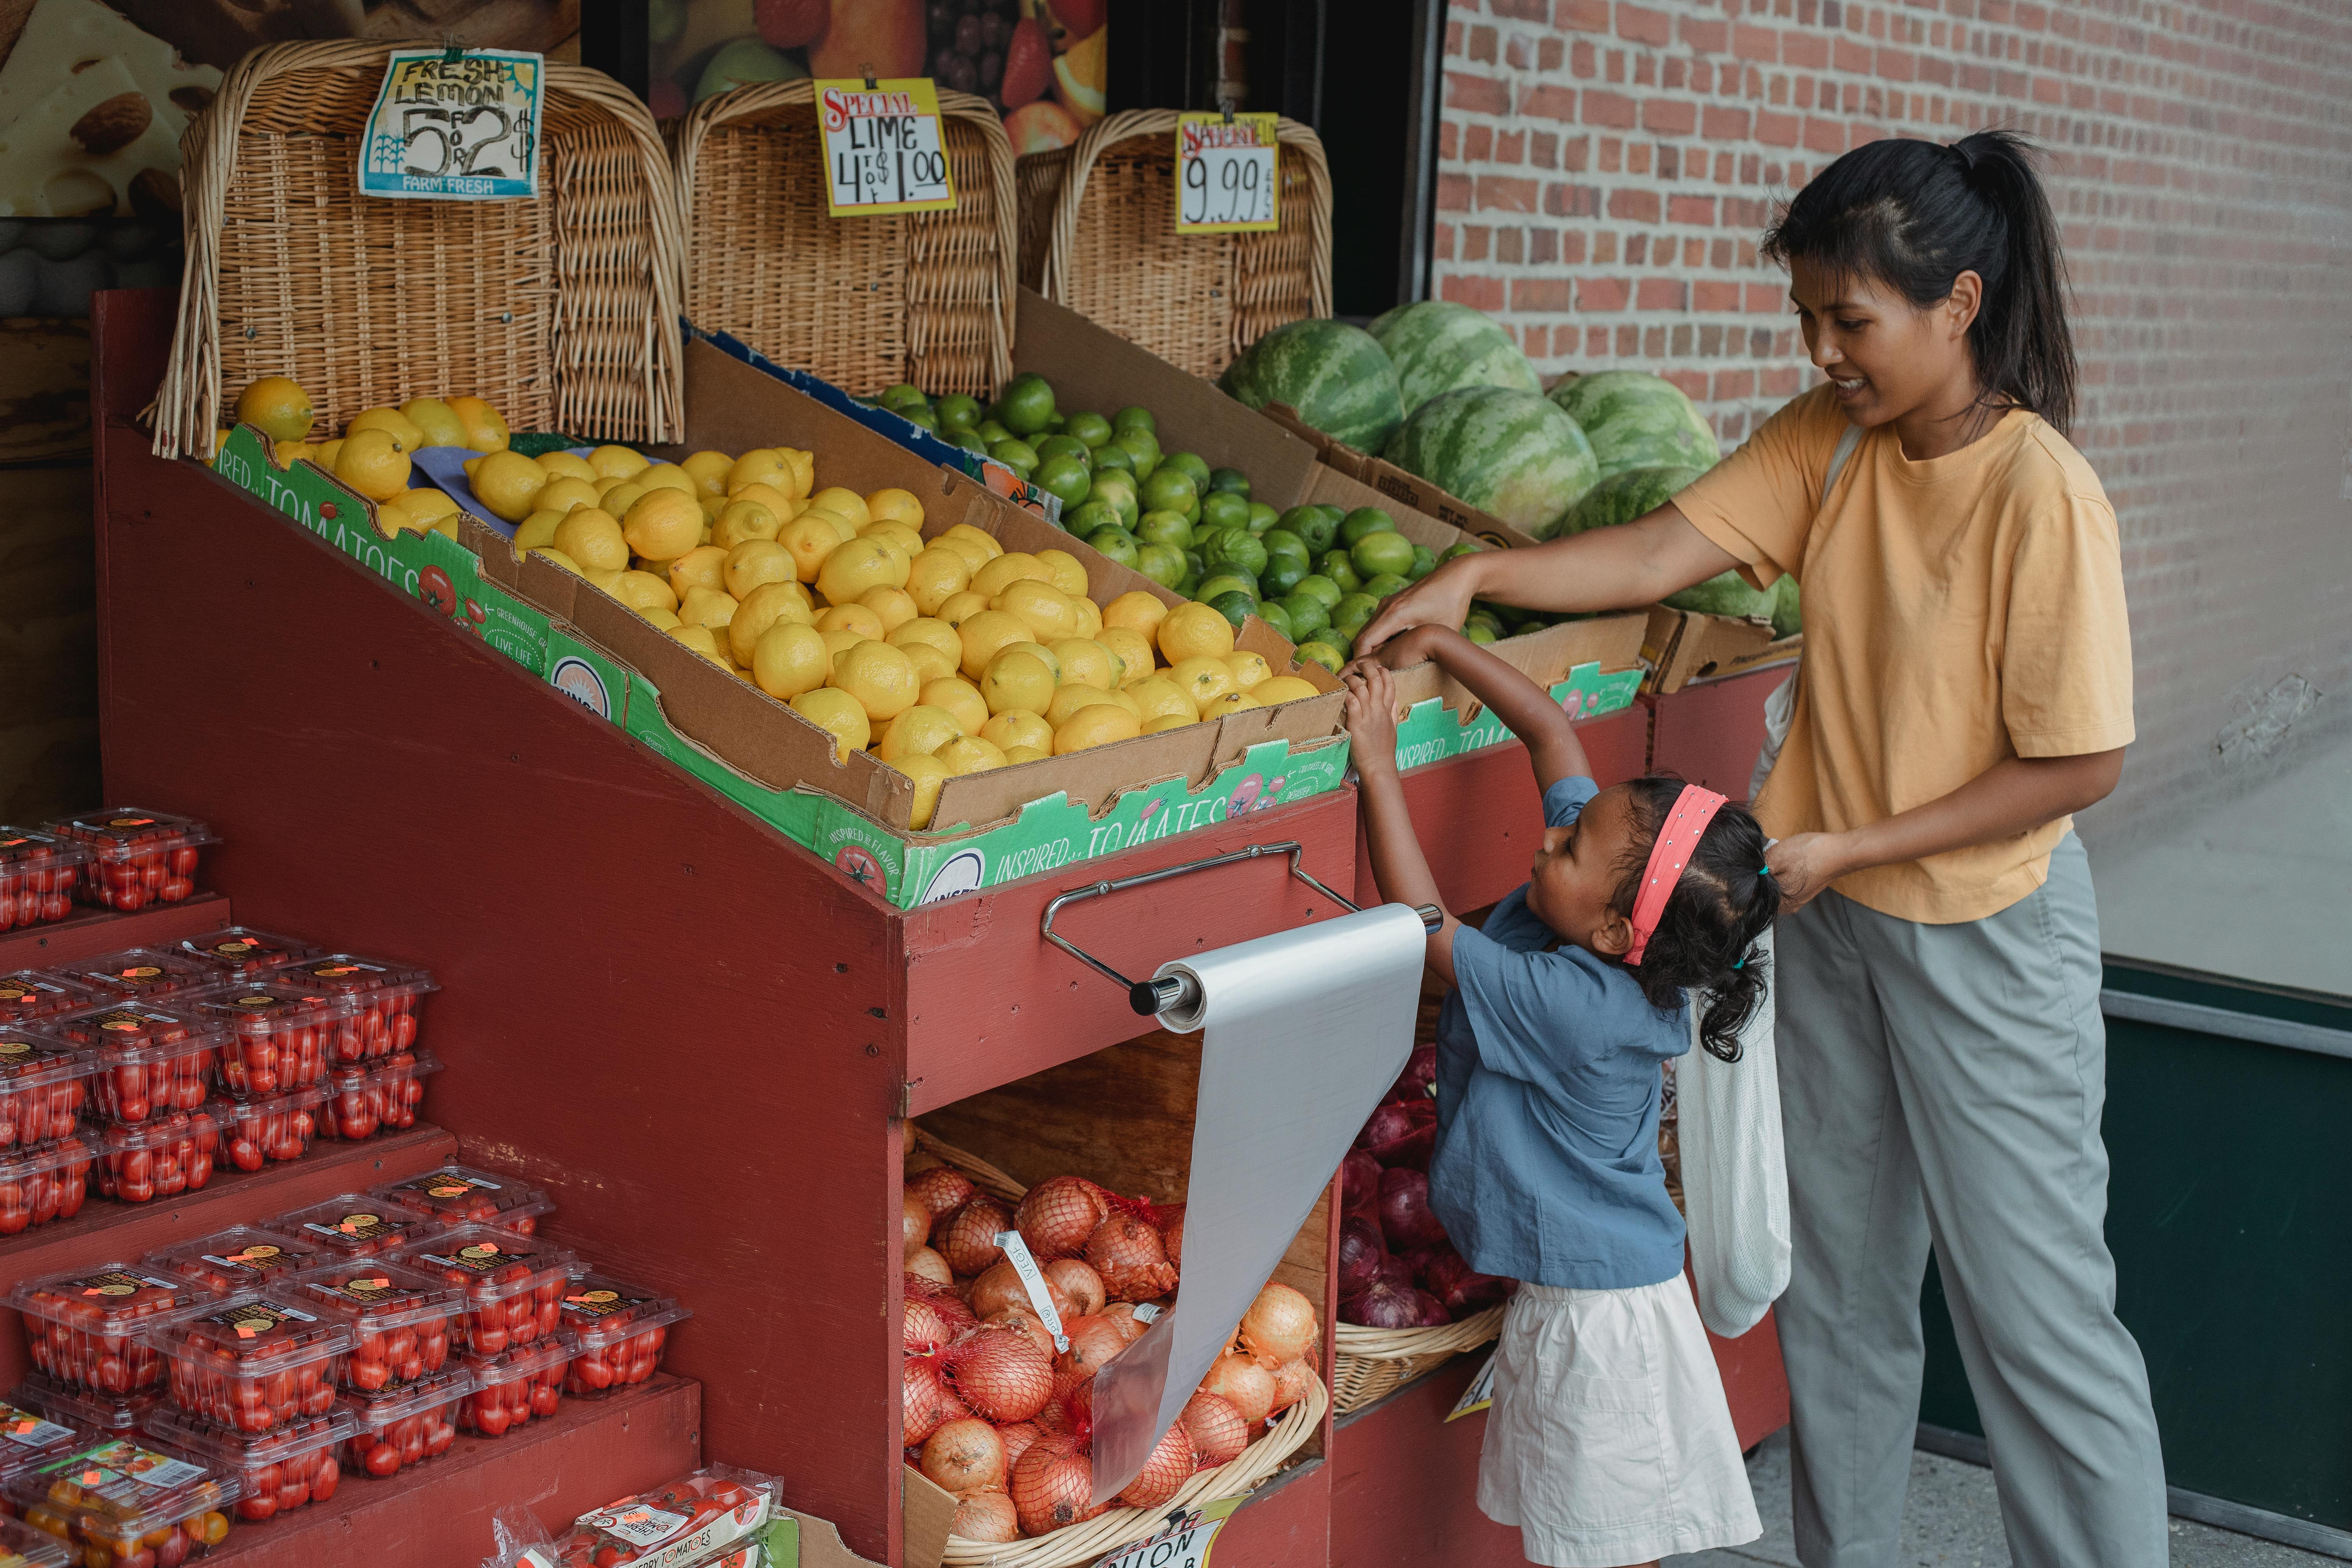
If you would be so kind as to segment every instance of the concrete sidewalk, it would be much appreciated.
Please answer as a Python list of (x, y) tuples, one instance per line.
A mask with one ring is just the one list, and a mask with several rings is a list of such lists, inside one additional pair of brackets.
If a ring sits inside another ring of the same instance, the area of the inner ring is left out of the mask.
[[(1900, 1552), (1885, 1568), (2008, 1568), (2011, 1562), (2003, 1535), (1992, 1476), (1990, 1469), (1915, 1450)], [(1800, 1568), (1791, 1536), (1787, 1433), (1785, 1429), (1767, 1439), (1748, 1462), (1749, 1478), (1765, 1531), (1760, 1540), (1742, 1547), (1667, 1558), (1661, 1568)], [(2337, 1560), (2178, 1519), (2171, 1521), (2171, 1563), (2175, 1568), (2340, 1568)]]

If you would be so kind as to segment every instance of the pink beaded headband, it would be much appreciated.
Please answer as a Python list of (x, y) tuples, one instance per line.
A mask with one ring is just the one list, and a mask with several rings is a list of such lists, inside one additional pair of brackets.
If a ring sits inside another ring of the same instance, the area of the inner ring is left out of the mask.
[(1713, 817), (1727, 802), (1726, 796), (1696, 785), (1685, 785), (1660, 830), (1648, 858), (1631, 918), (1632, 940), (1623, 960), (1630, 966), (1641, 963), (1648, 942), (1688, 862)]

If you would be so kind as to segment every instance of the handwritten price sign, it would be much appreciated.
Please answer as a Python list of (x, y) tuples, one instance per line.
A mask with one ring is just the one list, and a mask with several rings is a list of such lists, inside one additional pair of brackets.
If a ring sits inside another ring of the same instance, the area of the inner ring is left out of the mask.
[(1176, 133), (1177, 169), (1180, 182), (1175, 227), (1180, 234), (1213, 234), (1274, 230), (1277, 226), (1277, 117), (1271, 112), (1238, 114), (1229, 120), (1218, 112), (1188, 112), (1181, 116)]
[(956, 204), (934, 84), (929, 79), (889, 79), (869, 83), (856, 79), (815, 82), (819, 124), (826, 164), (828, 213), (835, 217), (954, 209)]
[(393, 51), (363, 136), (359, 174), (361, 195), (398, 199), (488, 201), (533, 197), (537, 195), (545, 66), (540, 54), (502, 50), (401, 49)]
[(1151, 1538), (1118, 1548), (1096, 1562), (1093, 1568), (1206, 1568), (1212, 1547), (1222, 1526), (1244, 1499), (1230, 1498), (1208, 1502), (1180, 1513), (1171, 1513), (1165, 1527)]

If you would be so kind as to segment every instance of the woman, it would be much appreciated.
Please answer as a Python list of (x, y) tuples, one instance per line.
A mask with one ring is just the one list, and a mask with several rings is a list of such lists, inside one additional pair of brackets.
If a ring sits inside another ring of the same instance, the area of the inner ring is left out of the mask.
[(2162, 1463), (2142, 1357), (2114, 1312), (2114, 1263), (2105, 1243), (2104, 1049), (2095, 903), (2071, 816), (2112, 791), (2133, 733), (2129, 647), (2115, 518), (2095, 474), (2065, 439), (2076, 383), (2055, 223), (2020, 142), (1987, 132), (1950, 145), (1883, 140), (1841, 157), (1800, 193), (1766, 239), (1765, 255), (1788, 265), (1804, 341), (1828, 383), (1791, 401), (1733, 456), (1643, 519), (1526, 551), (1465, 556), (1398, 595), (1364, 630), (1363, 651), (1417, 624), (1461, 625), (1473, 597), (1559, 612), (1635, 607), (1735, 567), (1760, 587), (1794, 572), (1804, 592), (1809, 633), (1791, 729), (1756, 813), (1776, 842), (1768, 867), (1780, 886), (1779, 1047), (1794, 1235), (1791, 1283), (1776, 1313), (1792, 1394), (1796, 1540), (1808, 1568), (1876, 1568), (1895, 1552), (1922, 1371), (1918, 1299), (1931, 1239), (1996, 1468), (2011, 1550), (2021, 1568), (2143, 1567), (2168, 1558)]

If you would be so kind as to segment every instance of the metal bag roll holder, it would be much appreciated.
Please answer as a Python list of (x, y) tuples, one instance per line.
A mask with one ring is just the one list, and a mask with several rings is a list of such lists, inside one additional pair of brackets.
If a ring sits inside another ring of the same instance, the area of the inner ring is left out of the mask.
[[(1041, 921), (1041, 936), (1127, 991), (1131, 1007), (1139, 1016), (1151, 1016), (1171, 1009), (1198, 1005), (1198, 982), (1186, 973), (1134, 981), (1054, 931), (1055, 919), (1065, 906), (1213, 868), (1277, 855), (1287, 855), (1289, 874), (1349, 912), (1360, 912), (1360, 906), (1332, 889), (1304, 869), (1301, 860), (1303, 847), (1296, 841), (1250, 846), (1238, 850), (1119, 879), (1100, 881), (1059, 894), (1045, 906)], [(1419, 905), (1413, 909), (1427, 931), (1434, 932), (1443, 924), (1444, 913), (1436, 905)]]

